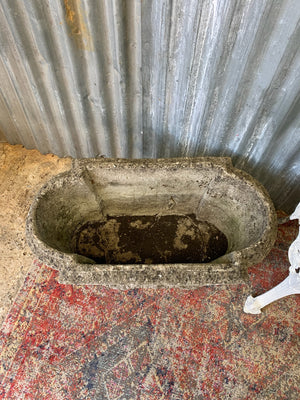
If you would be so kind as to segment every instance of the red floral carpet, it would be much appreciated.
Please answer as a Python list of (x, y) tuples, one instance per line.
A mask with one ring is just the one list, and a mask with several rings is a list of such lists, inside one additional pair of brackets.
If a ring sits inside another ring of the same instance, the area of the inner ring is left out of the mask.
[(296, 295), (283, 299), (267, 307), (261, 315), (256, 316), (243, 314), (243, 305), (248, 294), (258, 295), (278, 283), (288, 275), (287, 249), (297, 234), (297, 225), (291, 222), (280, 226), (278, 238), (274, 248), (264, 262), (250, 269), (251, 289), (244, 285), (203, 287), (191, 291), (174, 289), (117, 291), (95, 286), (74, 287), (57, 283), (55, 270), (43, 265), (35, 264), (3, 325), (0, 340), (1, 350), (0, 399), (114, 400), (147, 399), (152, 400), (251, 399), (300, 399), (299, 356), (300, 296)]

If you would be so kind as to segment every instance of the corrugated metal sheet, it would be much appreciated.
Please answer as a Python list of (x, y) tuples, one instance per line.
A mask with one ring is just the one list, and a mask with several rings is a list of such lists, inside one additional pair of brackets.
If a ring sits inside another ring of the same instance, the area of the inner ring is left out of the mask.
[(0, 142), (6, 142), (7, 141), (5, 136), (0, 130)]
[(20, 143), (29, 148), (38, 148), (42, 153), (52, 152), (61, 156), (88, 157), (99, 155), (134, 158), (209, 155), (232, 155), (235, 165), (251, 173), (267, 187), (277, 207), (290, 211), (300, 199), (300, 9), (298, 0), (42, 0), (0, 0), (0, 128), (10, 143)]

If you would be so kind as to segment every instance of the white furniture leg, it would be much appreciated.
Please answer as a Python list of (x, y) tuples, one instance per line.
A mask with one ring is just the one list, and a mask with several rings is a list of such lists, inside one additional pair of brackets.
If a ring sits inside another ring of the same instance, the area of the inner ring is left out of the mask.
[(262, 308), (275, 301), (283, 297), (288, 296), (294, 294), (300, 294), (300, 276), (299, 272), (296, 272), (294, 268), (290, 266), (290, 273), (288, 277), (279, 284), (270, 290), (263, 294), (256, 297), (248, 296), (244, 306), (244, 312), (254, 314), (260, 314)]
[[(291, 245), (288, 251), (288, 255), (289, 259), (291, 265), (289, 269), (289, 276), (283, 281), (275, 287), (263, 294), (256, 297), (248, 296), (244, 306), (244, 312), (254, 314), (260, 314), (262, 308), (275, 301), (283, 297), (288, 296), (294, 294), (300, 294), (300, 231), (295, 241)], [(290, 217), (290, 219), (298, 219), (300, 222), (300, 202), (294, 212)]]

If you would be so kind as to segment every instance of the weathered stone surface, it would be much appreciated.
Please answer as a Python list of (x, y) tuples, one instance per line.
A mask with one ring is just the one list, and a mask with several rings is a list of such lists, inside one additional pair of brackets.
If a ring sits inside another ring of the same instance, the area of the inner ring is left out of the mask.
[[(193, 287), (205, 284), (236, 283), (244, 280), (247, 275), (246, 271), (248, 266), (262, 260), (272, 247), (276, 234), (277, 221), (273, 205), (268, 195), (262, 186), (247, 174), (233, 167), (229, 158), (210, 158), (193, 158), (146, 160), (100, 159), (75, 160), (71, 171), (56, 176), (42, 188), (32, 205), (27, 222), (27, 235), (30, 246), (42, 261), (60, 271), (60, 282), (82, 284), (101, 284), (118, 288), (141, 287)], [(198, 221), (206, 221), (214, 226), (227, 237), (228, 247), (226, 254), (208, 263), (192, 263), (96, 264), (94, 260), (75, 253), (74, 240), (75, 234), (86, 224), (106, 221), (108, 217), (125, 216), (157, 216), (180, 215), (184, 216), (194, 214)]]

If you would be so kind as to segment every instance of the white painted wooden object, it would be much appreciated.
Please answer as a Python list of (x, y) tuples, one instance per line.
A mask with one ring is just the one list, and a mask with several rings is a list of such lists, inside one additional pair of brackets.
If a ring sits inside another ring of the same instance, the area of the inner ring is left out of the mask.
[[(288, 255), (290, 263), (289, 276), (279, 284), (267, 292), (263, 294), (256, 297), (248, 296), (244, 306), (244, 312), (254, 314), (260, 314), (262, 308), (275, 301), (283, 297), (288, 296), (294, 294), (300, 294), (300, 229), (298, 235), (296, 239), (291, 245), (288, 251)], [(290, 217), (290, 221), (297, 218), (300, 224), (300, 202), (294, 212)]]

